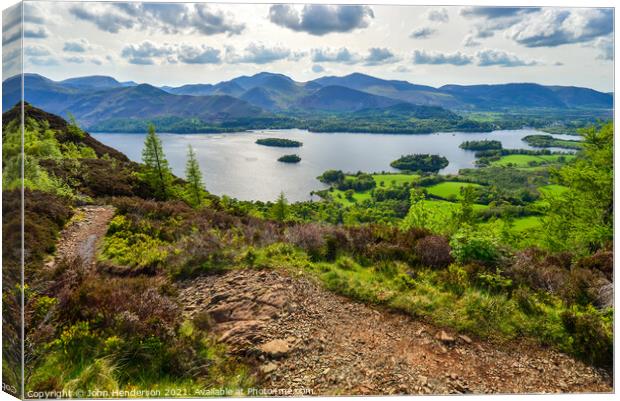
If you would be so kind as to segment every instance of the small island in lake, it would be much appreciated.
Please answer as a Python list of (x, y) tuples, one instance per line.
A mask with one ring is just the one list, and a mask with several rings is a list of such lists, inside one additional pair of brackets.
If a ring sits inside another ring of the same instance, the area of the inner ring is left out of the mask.
[(554, 137), (550, 135), (539, 134), (537, 135), (529, 135), (522, 138), (527, 144), (533, 147), (545, 148), (548, 147), (553, 147), (569, 149), (581, 149), (582, 144), (577, 140), (570, 140), (554, 138)]
[(485, 150), (491, 150), (502, 149), (502, 143), (497, 140), (473, 140), (471, 141), (466, 141), (462, 143), (459, 146), (461, 149), (478, 151)]
[(301, 159), (298, 155), (294, 154), (289, 154), (291, 155), (285, 155), (279, 158), (278, 159), (279, 162), (290, 163), (298, 163), (302, 160)]
[(265, 138), (263, 139), (259, 139), (254, 143), (261, 145), (275, 147), (300, 147), (304, 144), (298, 141), (281, 138)]
[(393, 167), (400, 170), (418, 171), (427, 172), (436, 172), (445, 167), (449, 164), (448, 158), (439, 155), (421, 154), (412, 154), (403, 156), (389, 164)]

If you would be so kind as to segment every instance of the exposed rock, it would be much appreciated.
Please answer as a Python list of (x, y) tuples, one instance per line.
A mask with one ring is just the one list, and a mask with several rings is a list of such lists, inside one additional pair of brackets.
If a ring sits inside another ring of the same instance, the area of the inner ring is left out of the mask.
[(464, 335), (450, 335), (440, 328), (379, 308), (373, 308), (327, 291), (311, 279), (284, 271), (244, 269), (228, 272), (222, 275), (210, 275), (179, 283), (179, 300), (184, 306), (184, 313), (188, 318), (220, 313), (221, 317), (208, 329), (229, 345), (232, 353), (244, 357), (257, 368), (257, 387), (273, 389), (310, 389), (314, 395), (382, 395), (402, 393), (410, 394), (491, 393), (550, 393), (571, 391), (592, 392), (611, 392), (611, 376), (557, 352), (525, 342), (513, 341), (504, 345), (472, 340)]
[(280, 339), (276, 339), (260, 345), (258, 348), (259, 350), (268, 356), (275, 358), (277, 358), (285, 355), (289, 352), (290, 348), (289, 343), (285, 340)]
[(471, 338), (466, 335), (460, 334), (458, 337), (463, 341), (468, 344), (471, 344), (472, 342)]
[(454, 342), (455, 340), (453, 336), (448, 335), (443, 329), (436, 334), (435, 338), (439, 340), (444, 343), (448, 344)]
[(278, 369), (278, 365), (276, 363), (270, 362), (266, 364), (265, 364), (260, 367), (261, 372), (265, 374), (268, 374), (273, 372)]
[(614, 307), (614, 287), (612, 282), (608, 282), (599, 288), (596, 301), (598, 306), (602, 308)]

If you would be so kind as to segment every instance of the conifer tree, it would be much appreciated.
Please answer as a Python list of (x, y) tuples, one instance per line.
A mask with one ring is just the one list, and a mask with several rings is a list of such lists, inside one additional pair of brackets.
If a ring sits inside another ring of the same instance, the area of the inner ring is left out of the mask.
[(185, 173), (189, 191), (191, 199), (195, 206), (201, 205), (202, 197), (202, 189), (204, 188), (204, 184), (202, 179), (202, 175), (198, 161), (196, 160), (196, 156), (192, 146), (188, 144), (188, 150), (186, 168)]
[(276, 202), (273, 206), (272, 212), (275, 219), (279, 221), (284, 221), (288, 216), (288, 202), (283, 192), (281, 192)]
[(170, 184), (172, 180), (172, 174), (169, 167), (168, 162), (165, 157), (161, 141), (155, 132), (155, 126), (149, 123), (149, 131), (146, 137), (143, 151), (142, 152), (142, 160), (146, 167), (144, 177), (146, 181), (155, 191), (155, 195), (159, 198), (165, 199), (169, 196), (170, 188)]

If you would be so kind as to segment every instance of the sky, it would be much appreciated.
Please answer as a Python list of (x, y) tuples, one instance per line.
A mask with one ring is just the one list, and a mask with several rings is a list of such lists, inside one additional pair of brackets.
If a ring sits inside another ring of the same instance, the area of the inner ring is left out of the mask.
[[(298, 81), (306, 81), (327, 75), (343, 75), (359, 72), (387, 79), (396, 79), (437, 87), (446, 84), (469, 84), (521, 82), (588, 87), (607, 92), (613, 90), (613, 10), (609, 8), (527, 8), (501, 7), (349, 5), (335, 6), (328, 5), (159, 3), (122, 2), (115, 3), (51, 2), (24, 2), (23, 47), (24, 71), (38, 73), (54, 80), (87, 75), (108, 75), (122, 81), (175, 86), (191, 83), (213, 83), (265, 71), (285, 74)], [(18, 9), (3, 12), (3, 80), (19, 72), (19, 63), (21, 27)]]

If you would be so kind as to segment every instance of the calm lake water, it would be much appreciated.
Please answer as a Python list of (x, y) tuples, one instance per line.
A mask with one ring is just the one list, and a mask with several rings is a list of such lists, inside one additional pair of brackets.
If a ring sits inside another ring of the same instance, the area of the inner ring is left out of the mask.
[[(167, 157), (174, 174), (184, 177), (187, 149), (190, 143), (194, 148), (202, 170), (207, 190), (217, 195), (227, 195), (244, 200), (274, 200), (282, 190), (290, 201), (310, 200), (310, 191), (325, 188), (316, 178), (327, 169), (338, 169), (348, 172), (363, 171), (367, 172), (398, 171), (390, 167), (390, 162), (405, 154), (422, 153), (440, 154), (446, 157), (450, 164), (440, 173), (455, 173), (462, 168), (474, 167), (474, 152), (460, 149), (458, 145), (467, 140), (495, 139), (502, 142), (504, 148), (531, 148), (521, 139), (526, 135), (542, 133), (532, 129), (497, 131), (486, 133), (442, 133), (409, 135), (338, 133), (313, 133), (303, 130), (267, 130), (221, 134), (159, 134)], [(105, 133), (94, 133), (94, 137), (103, 143), (121, 151), (134, 161), (140, 161), (145, 134)], [(256, 139), (267, 137), (287, 138), (304, 142), (301, 148), (284, 148), (268, 147), (255, 144)], [(281, 155), (297, 153), (303, 159), (298, 164), (289, 164), (276, 161)], [(554, 135), (558, 138), (577, 139), (573, 136)]]

